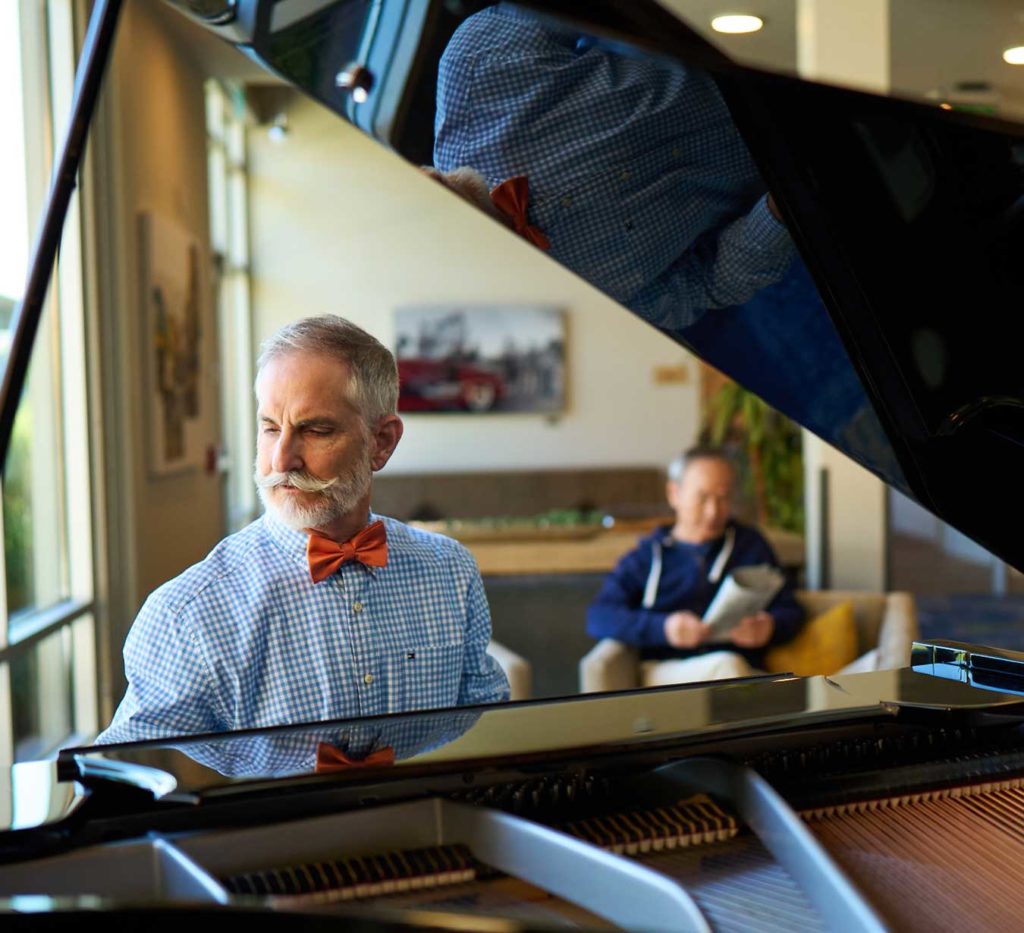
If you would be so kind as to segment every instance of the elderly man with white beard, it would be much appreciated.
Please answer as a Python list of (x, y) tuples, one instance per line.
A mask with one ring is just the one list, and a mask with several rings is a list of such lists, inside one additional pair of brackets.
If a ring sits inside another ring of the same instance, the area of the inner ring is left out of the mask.
[(398, 379), (394, 356), (372, 336), (340, 317), (326, 316), (288, 324), (263, 345), (255, 384), (259, 422), (255, 478), (266, 514), (218, 544), (206, 558), (152, 593), (133, 624), (123, 649), (128, 688), (111, 724), (96, 741), (108, 743), (508, 700), (506, 676), (486, 651), (490, 635), (489, 610), (478, 570), (470, 554), (453, 539), (420, 531), (370, 512), (372, 474), (387, 463), (404, 433), (397, 414)]

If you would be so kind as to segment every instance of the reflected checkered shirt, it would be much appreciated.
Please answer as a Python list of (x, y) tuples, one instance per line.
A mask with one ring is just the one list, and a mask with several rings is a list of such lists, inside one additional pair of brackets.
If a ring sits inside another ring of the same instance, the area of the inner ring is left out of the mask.
[(212, 740), (197, 739), (193, 741), (169, 744), (203, 766), (230, 777), (275, 777), (308, 773), (315, 770), (318, 744), (323, 742), (334, 746), (355, 760), (363, 759), (375, 751), (391, 747), (397, 762), (423, 754), (453, 742), (474, 726), (480, 718), (480, 712), (452, 710), (433, 714), (419, 713), (359, 721), (344, 727), (295, 727), (252, 734), (220, 736)]
[(155, 591), (144, 604), (125, 642), (124, 659), (129, 686), (109, 728), (96, 741), (104, 743), (501, 701), (509, 698), (505, 675), (485, 650), (490, 637), (489, 610), (479, 573), (469, 553), (453, 539), (416, 530), (387, 517), (388, 564), (378, 570), (353, 561), (319, 584), (311, 583), (306, 556), (307, 536), (265, 516), (219, 544), (206, 559)]
[(713, 81), (704, 73), (622, 55), (550, 29), (504, 3), (471, 16), (455, 33), (441, 60), (438, 84), (434, 161), (442, 172), (466, 165), (480, 171), (492, 187), (513, 176), (526, 174), (530, 184), (529, 220), (550, 237), (550, 255), (655, 325), (672, 329), (691, 325), (706, 309), (742, 304), (761, 288), (781, 278), (796, 253), (788, 234), (767, 208), (762, 181)]

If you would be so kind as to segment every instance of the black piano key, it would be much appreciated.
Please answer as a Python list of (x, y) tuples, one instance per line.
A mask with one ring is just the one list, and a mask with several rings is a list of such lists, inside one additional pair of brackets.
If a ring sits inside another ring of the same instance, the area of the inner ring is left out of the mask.
[(295, 880), (300, 893), (311, 893), (317, 889), (317, 884), (309, 865), (303, 864), (295, 867), (291, 872)]
[(378, 885), (387, 880), (389, 878), (375, 856), (360, 856), (358, 860), (365, 869), (371, 885)]
[(353, 888), (356, 882), (355, 877), (349, 869), (345, 859), (338, 859), (329, 863), (331, 870), (337, 877), (337, 887), (344, 889)]
[(265, 872), (263, 876), (266, 882), (269, 893), (275, 895), (284, 895), (294, 893), (290, 880), (285, 873), (277, 869), (272, 869)]
[(321, 891), (331, 890), (335, 885), (328, 872), (327, 863), (323, 862), (318, 862), (309, 867), (314, 876), (316, 885), (314, 890)]

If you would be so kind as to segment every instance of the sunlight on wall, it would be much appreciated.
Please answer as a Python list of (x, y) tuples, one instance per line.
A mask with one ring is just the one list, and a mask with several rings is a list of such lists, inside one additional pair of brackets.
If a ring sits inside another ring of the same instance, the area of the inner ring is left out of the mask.
[(24, 117), (22, 109), (22, 70), (18, 7), (17, 3), (0, 3), (0, 125), (3, 129), (3, 140), (0, 144), (0, 205), (4, 206), (0, 220), (0, 295), (19, 299), (23, 291), (27, 265), (28, 237), (27, 203), (25, 187), (24, 134)]

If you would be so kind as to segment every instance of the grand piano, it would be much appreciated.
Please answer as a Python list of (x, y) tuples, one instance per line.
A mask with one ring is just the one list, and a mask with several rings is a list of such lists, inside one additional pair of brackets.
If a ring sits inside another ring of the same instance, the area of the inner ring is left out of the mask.
[[(577, 927), (678, 930), (1014, 928), (1024, 852), (1024, 656), (996, 648), (935, 641), (915, 643), (906, 668), (827, 677), (764, 676), (725, 682), (327, 722), (62, 750), (57, 761), (15, 766), (9, 780), (34, 791), (0, 831), (0, 884), (5, 924), (76, 924), (96, 910), (111, 922), (163, 925), (214, 921), (316, 927), (474, 929)], [(961, 110), (949, 100), (917, 100), (819, 84), (732, 58), (690, 26), (687, 3), (548, 2), (519, 6), (515, 14), (582, 55), (596, 54), (628, 79), (697, 83), (730, 121), (726, 142), (742, 141), (760, 182), (725, 192), (728, 209), (708, 215), (695, 239), (714, 253), (720, 232), (769, 192), (796, 250), (790, 267), (738, 301), (707, 301), (684, 313), (650, 300), (651, 251), (623, 244), (623, 258), (648, 270), (625, 292), (556, 234), (578, 224), (549, 212), (552, 258), (597, 281), (630, 309), (1012, 564), (1024, 566), (1013, 480), (1024, 473), (1024, 399), (1014, 337), (1022, 282), (1024, 133), (1013, 120)], [(439, 63), (458, 27), (487, 4), (242, 0), (178, 0), (180, 11), (419, 165), (434, 162)], [(96, 43), (109, 41), (117, 4), (97, 4)], [(483, 162), (510, 141), (498, 133), (483, 146), (462, 148)], [(553, 157), (525, 167), (539, 189)]]

